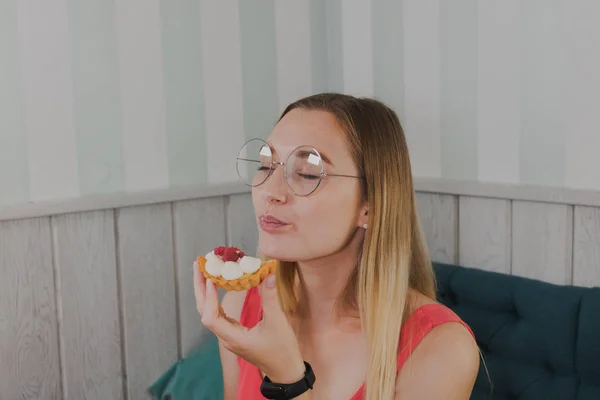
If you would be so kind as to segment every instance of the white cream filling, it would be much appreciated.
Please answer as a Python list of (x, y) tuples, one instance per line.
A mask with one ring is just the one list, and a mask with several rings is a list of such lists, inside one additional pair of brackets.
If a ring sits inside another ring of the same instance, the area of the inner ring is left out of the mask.
[(258, 258), (247, 256), (245, 256), (239, 260), (239, 264), (241, 269), (244, 273), (253, 273), (257, 271), (260, 267), (262, 263), (262, 261)]
[(221, 274), (223, 278), (227, 280), (231, 280), (240, 278), (243, 274), (243, 272), (238, 262), (228, 261), (227, 260), (224, 264)]
[(208, 273), (213, 276), (218, 277), (222, 275), (222, 271), (224, 267), (224, 263), (219, 256), (215, 255), (213, 250), (205, 256), (206, 259), (205, 268)]
[(231, 261), (223, 262), (221, 258), (214, 254), (213, 250), (205, 256), (206, 260), (205, 267), (206, 271), (211, 275), (215, 277), (222, 277), (227, 280), (239, 279), (245, 273), (251, 274), (257, 271), (262, 264), (262, 261), (258, 258), (248, 256), (244, 256), (236, 262)]

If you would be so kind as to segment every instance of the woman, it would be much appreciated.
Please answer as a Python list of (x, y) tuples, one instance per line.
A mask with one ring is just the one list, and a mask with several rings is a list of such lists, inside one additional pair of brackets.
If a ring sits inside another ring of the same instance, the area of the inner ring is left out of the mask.
[[(479, 369), (479, 352), (469, 327), (447, 308), (435, 301), (434, 276), (417, 217), (407, 144), (398, 118), (392, 110), (376, 100), (331, 93), (311, 96), (300, 100), (287, 107), (265, 143), (257, 139), (245, 145), (238, 158), (238, 170), (243, 180), (252, 187), (252, 199), (259, 229), (259, 252), (263, 257), (279, 260), (276, 276), (270, 276), (260, 287), (244, 292), (227, 292), (219, 306), (216, 288), (194, 269), (197, 306), (204, 325), (219, 337), (226, 399), (263, 400), (260, 389), (262, 382), (274, 382), (276, 389), (295, 382), (299, 399), (426, 399), (465, 400), (469, 398)], [(260, 168), (246, 166), (255, 155)]]

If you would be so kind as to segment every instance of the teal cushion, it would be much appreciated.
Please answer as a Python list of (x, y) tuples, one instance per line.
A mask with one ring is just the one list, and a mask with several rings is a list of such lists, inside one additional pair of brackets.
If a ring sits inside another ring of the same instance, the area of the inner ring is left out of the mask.
[(173, 365), (153, 384), (147, 390), (154, 400), (223, 400), (223, 387), (222, 370), (217, 339), (213, 334), (201, 346), (186, 357), (180, 360)]
[(600, 288), (587, 288), (555, 285), (524, 278), (451, 265), (438, 263), (433, 265), (436, 272), (439, 300), (454, 310), (473, 330), (484, 355), (484, 359), (490, 374), (492, 387), (482, 364), (472, 399), (490, 399), (490, 393), (494, 399), (547, 400), (600, 400)]
[(600, 292), (600, 288), (586, 294), (582, 297), (579, 323), (578, 328), (578, 340), (576, 348), (576, 366), (581, 382), (580, 395), (579, 399), (584, 399), (591, 398), (600, 399)]

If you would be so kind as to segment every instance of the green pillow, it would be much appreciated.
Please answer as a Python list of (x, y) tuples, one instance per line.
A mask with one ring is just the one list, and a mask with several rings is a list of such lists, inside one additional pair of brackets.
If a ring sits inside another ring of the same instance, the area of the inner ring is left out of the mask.
[(157, 381), (148, 388), (148, 392), (154, 400), (222, 400), (224, 396), (223, 387), (222, 369), (217, 338), (213, 335), (189, 355), (173, 364)]

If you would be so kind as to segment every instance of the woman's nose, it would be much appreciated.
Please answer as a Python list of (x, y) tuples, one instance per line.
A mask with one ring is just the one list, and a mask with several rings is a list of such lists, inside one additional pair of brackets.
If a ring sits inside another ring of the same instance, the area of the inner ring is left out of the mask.
[(265, 199), (267, 203), (283, 203), (287, 201), (287, 197), (289, 193), (283, 166), (279, 165), (272, 173), (272, 174), (263, 185)]

